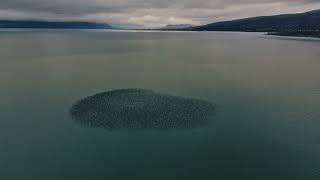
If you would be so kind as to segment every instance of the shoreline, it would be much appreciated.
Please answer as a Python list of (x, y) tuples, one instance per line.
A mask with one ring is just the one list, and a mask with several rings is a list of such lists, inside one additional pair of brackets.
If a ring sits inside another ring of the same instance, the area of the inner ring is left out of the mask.
[(280, 36), (293, 37), (305, 37), (320, 38), (320, 32), (318, 31), (313, 31), (309, 32), (270, 32), (265, 35), (269, 35)]

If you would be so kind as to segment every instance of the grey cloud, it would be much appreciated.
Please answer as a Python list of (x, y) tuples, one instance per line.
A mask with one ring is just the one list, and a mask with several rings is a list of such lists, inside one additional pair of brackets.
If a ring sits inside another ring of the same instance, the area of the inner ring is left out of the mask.
[(19, 19), (40, 19), (79, 20), (87, 20), (109, 22), (118, 22), (139, 24), (149, 26), (159, 26), (164, 24), (177, 23), (187, 23), (198, 24), (207, 23), (215, 21), (260, 15), (268, 15), (282, 13), (292, 13), (305, 11), (313, 9), (320, 8), (320, 0), (231, 0), (1, 0), (0, 5), (0, 18)]

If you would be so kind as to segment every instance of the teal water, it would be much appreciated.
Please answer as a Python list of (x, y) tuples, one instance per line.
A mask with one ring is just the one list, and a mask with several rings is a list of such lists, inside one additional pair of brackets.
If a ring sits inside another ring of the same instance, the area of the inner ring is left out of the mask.
[[(15, 31), (5, 30), (0, 33), (0, 179), (7, 180), (33, 179), (62, 180), (93, 180), (108, 179), (112, 180), (139, 179), (165, 180), (188, 179), (218, 179), (223, 180), (242, 179), (246, 180), (295, 179), (320, 180), (320, 70), (320, 41), (311, 39), (276, 38), (254, 33), (178, 32), (133, 32), (30, 30)], [(73, 103), (86, 97), (97, 93), (122, 88), (136, 88), (151, 89), (161, 93), (201, 99), (214, 103), (217, 108), (214, 121), (207, 127), (183, 131), (153, 131), (121, 132), (82, 127), (74, 122), (68, 113)]]

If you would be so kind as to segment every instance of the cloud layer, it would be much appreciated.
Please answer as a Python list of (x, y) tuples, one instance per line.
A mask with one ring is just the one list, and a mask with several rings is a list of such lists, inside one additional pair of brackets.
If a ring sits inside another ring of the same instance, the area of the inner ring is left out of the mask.
[(1, 0), (0, 5), (0, 19), (33, 19), (56, 20), (84, 20), (114, 23), (123, 23), (143, 25), (147, 27), (156, 27), (168, 24), (204, 24), (217, 21), (233, 19), (254, 16), (302, 12), (315, 9), (320, 9), (320, 0), (230, 0)]

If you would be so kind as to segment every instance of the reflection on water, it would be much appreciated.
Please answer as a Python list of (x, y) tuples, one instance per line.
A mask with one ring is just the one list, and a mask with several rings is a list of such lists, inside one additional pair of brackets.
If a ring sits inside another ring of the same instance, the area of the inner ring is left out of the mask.
[[(319, 55), (320, 43), (313, 41), (290, 41), (278, 39), (260, 38), (262, 34), (248, 33), (223, 33), (203, 32), (199, 33), (143, 32), (71, 31), (11, 31), (0, 32), (0, 179), (148, 179), (265, 179), (316, 180), (320, 179), (319, 137), (320, 67)], [(182, 131), (158, 131), (112, 132), (101, 129), (79, 127), (69, 116), (69, 108), (75, 102), (89, 95), (110, 90), (111, 89), (135, 88), (152, 89), (162, 94), (170, 94), (204, 100), (218, 104), (213, 123), (203, 128)]]

